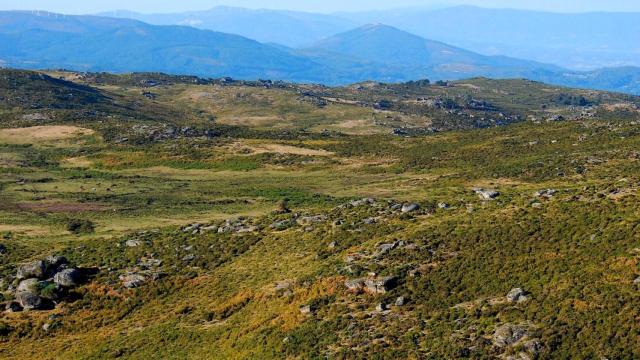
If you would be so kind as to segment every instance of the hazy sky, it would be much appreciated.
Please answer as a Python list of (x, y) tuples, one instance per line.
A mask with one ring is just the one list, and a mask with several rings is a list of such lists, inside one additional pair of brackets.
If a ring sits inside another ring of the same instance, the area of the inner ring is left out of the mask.
[(41, 0), (0, 0), (0, 10), (14, 10), (18, 9), (31, 10), (35, 9), (72, 14), (93, 13), (110, 10), (123, 9), (149, 13), (186, 11), (207, 9), (219, 5), (223, 5), (256, 8), (287, 9), (328, 13), (339, 11), (358, 11), (406, 7), (426, 7), (461, 4), (468, 4), (489, 7), (516, 8), (569, 12), (600, 11), (640, 11), (640, 0), (183, 0), (179, 1), (171, 0)]

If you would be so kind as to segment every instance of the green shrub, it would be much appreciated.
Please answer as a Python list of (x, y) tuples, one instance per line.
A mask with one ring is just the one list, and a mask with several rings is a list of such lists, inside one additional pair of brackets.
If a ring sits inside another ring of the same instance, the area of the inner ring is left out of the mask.
[(67, 224), (67, 230), (72, 233), (77, 235), (84, 234), (93, 233), (95, 230), (95, 226), (93, 222), (89, 220), (81, 219), (70, 219)]

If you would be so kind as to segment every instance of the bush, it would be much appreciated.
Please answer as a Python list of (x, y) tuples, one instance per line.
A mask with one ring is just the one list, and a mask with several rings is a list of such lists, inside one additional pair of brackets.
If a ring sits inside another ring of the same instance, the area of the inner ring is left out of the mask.
[(67, 230), (74, 234), (84, 234), (93, 233), (95, 230), (95, 226), (93, 222), (89, 220), (79, 219), (70, 219), (67, 224)]

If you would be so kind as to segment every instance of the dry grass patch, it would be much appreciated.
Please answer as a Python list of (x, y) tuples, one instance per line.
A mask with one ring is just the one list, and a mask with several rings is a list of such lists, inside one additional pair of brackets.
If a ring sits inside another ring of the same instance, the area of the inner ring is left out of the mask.
[(63, 140), (86, 136), (94, 134), (94, 131), (89, 129), (72, 126), (38, 126), (22, 128), (18, 128), (0, 129), (0, 143), (13, 144), (29, 144), (46, 141)]

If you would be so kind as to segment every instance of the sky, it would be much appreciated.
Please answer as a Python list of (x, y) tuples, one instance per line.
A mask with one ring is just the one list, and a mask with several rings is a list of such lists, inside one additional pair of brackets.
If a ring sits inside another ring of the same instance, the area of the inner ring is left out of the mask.
[(438, 7), (462, 4), (490, 7), (540, 10), (562, 12), (615, 11), (640, 11), (640, 0), (217, 0), (108, 0), (0, 0), (0, 10), (42, 10), (70, 14), (90, 14), (105, 11), (123, 9), (146, 13), (155, 13), (203, 10), (222, 5), (255, 8), (283, 9), (327, 13), (345, 11), (362, 11), (409, 7)]

